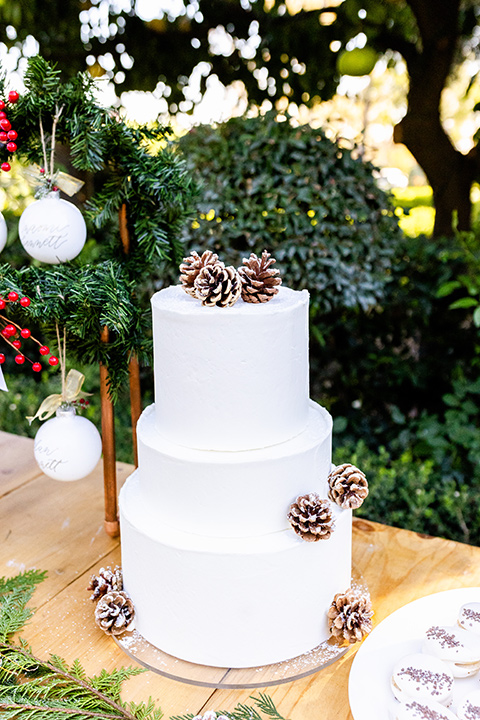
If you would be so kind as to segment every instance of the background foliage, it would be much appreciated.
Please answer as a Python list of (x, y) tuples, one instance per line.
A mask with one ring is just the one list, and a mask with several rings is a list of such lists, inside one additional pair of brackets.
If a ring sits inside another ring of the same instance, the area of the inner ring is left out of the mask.
[(202, 190), (196, 221), (184, 229), (183, 238), (187, 248), (208, 247), (233, 264), (240, 265), (242, 257), (266, 248), (273, 253), (287, 285), (297, 288), (310, 290), (313, 314), (337, 307), (360, 307), (366, 310), (381, 298), (390, 273), (393, 245), (401, 236), (390, 197), (378, 188), (373, 175), (373, 167), (351, 152), (326, 138), (322, 130), (305, 125), (293, 128), (287, 115), (278, 120), (275, 112), (263, 116), (233, 119), (216, 127), (202, 126), (195, 128), (180, 139), (179, 145)]
[[(287, 122), (275, 124), (271, 117), (238, 119), (214, 129), (202, 128), (180, 140), (181, 148), (202, 185), (195, 218), (184, 227), (185, 250), (215, 248), (227, 262), (238, 262), (243, 255), (269, 247), (279, 259), (286, 283), (296, 288), (306, 285), (312, 292), (310, 347), (312, 397), (330, 410), (334, 418), (334, 462), (353, 461), (366, 471), (371, 487), (371, 496), (359, 512), (366, 517), (416, 530), (480, 544), (480, 434), (479, 385), (480, 343), (471, 307), (455, 306), (467, 291), (459, 279), (480, 274), (475, 252), (479, 234), (433, 241), (424, 236), (410, 237), (399, 232), (391, 197), (378, 190), (372, 178), (373, 169), (311, 129), (291, 128)], [(9, 359), (4, 371), (12, 391), (0, 394), (0, 416), (8, 419), (8, 429), (31, 434), (24, 418), (50, 390), (51, 371), (44, 371), (42, 379), (27, 376)], [(121, 391), (116, 409), (118, 459), (130, 460), (128, 392)], [(162, 285), (179, 280), (175, 265), (164, 263), (142, 280), (144, 308), (148, 314), (148, 295)], [(99, 424), (96, 366), (78, 367), (87, 373), (86, 389), (94, 393), (87, 415)], [(10, 262), (18, 261), (14, 220), (10, 225), (11, 238), (3, 256)], [(148, 367), (143, 372), (144, 404), (152, 401), (152, 377)], [(322, 161), (312, 166), (312, 144)], [(358, 218), (353, 224), (345, 221), (346, 214)], [(257, 175), (262, 177), (263, 188), (256, 186)], [(356, 178), (354, 186), (347, 181), (351, 174)]]

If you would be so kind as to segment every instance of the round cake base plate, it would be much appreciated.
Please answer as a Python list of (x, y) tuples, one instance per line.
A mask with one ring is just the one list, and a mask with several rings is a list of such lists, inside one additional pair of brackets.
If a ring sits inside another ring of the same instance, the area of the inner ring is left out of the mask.
[[(339, 646), (330, 640), (324, 642), (306, 653), (291, 659), (265, 666), (245, 668), (224, 668), (201, 665), (182, 660), (167, 654), (154, 646), (135, 630), (114, 638), (116, 643), (128, 656), (147, 669), (174, 680), (193, 685), (215, 688), (236, 689), (260, 688), (294, 681), (318, 672), (338, 660), (350, 650), (353, 646)], [(352, 587), (360, 592), (368, 594), (368, 589), (362, 577), (354, 570), (352, 581)]]
[(348, 651), (349, 647), (339, 646), (326, 641), (303, 655), (285, 661), (259, 667), (229, 669), (195, 664), (171, 656), (153, 646), (135, 630), (114, 639), (117, 645), (131, 658), (146, 668), (166, 677), (188, 684), (207, 687), (233, 689), (258, 688), (290, 682), (315, 673), (339, 659)]

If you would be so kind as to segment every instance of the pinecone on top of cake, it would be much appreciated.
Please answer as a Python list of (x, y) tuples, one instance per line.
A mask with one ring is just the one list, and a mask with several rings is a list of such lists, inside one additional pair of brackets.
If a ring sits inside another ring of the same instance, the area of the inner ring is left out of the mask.
[(282, 281), (279, 276), (279, 270), (271, 267), (276, 261), (267, 250), (264, 250), (260, 258), (256, 254), (252, 253), (248, 259), (243, 258), (243, 266), (238, 271), (242, 279), (242, 298), (245, 302), (254, 303), (262, 303), (271, 300), (278, 292), (278, 287)]
[(216, 263), (212, 265), (207, 265), (201, 269), (196, 278), (194, 284), (195, 292), (197, 298), (202, 300), (202, 305), (210, 306), (227, 307), (232, 305), (237, 301), (240, 296), (242, 288), (241, 280), (239, 274), (233, 266), (226, 267), (221, 263)]
[(196, 293), (195, 284), (195, 280), (202, 269), (207, 266), (218, 264), (224, 266), (218, 259), (218, 255), (208, 250), (207, 250), (200, 257), (196, 251), (192, 251), (190, 256), (186, 257), (180, 265), (180, 279), (185, 292), (194, 298), (198, 297)]
[(193, 298), (201, 300), (204, 306), (228, 307), (233, 305), (241, 295), (244, 302), (253, 303), (263, 303), (269, 301), (277, 294), (282, 281), (279, 275), (279, 270), (271, 267), (276, 261), (267, 250), (263, 251), (261, 257), (252, 252), (249, 258), (244, 258), (242, 266), (237, 270), (232, 266), (226, 267), (223, 262), (218, 259), (218, 255), (207, 250), (200, 256), (196, 251), (192, 251), (190, 255), (184, 259), (180, 266), (180, 278), (183, 289)]

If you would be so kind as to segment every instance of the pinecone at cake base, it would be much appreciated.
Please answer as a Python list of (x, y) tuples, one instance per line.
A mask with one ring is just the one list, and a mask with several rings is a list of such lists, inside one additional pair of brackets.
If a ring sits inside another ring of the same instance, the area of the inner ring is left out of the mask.
[(328, 539), (334, 530), (334, 521), (331, 506), (328, 500), (320, 498), (318, 494), (314, 493), (297, 497), (296, 501), (292, 503), (287, 517), (294, 531), (304, 540), (308, 542), (313, 542), (324, 539)]
[(233, 266), (225, 267), (221, 262), (214, 265), (208, 265), (203, 268), (196, 277), (194, 285), (197, 298), (202, 300), (202, 305), (209, 306), (227, 307), (233, 305), (240, 298), (242, 284), (240, 276)]
[(108, 592), (113, 590), (118, 591), (123, 591), (123, 577), (121, 568), (117, 566), (113, 569), (109, 566), (106, 568), (100, 568), (98, 575), (92, 575), (87, 590), (92, 591), (91, 600), (96, 600), (103, 596)]
[(256, 303), (263, 303), (272, 299), (278, 292), (278, 287), (282, 281), (280, 277), (278, 277), (279, 271), (271, 267), (276, 261), (265, 249), (260, 258), (252, 252), (249, 259), (243, 259), (243, 266), (238, 269), (240, 275), (242, 280), (242, 298), (245, 302)]
[(194, 286), (195, 280), (202, 268), (208, 265), (213, 265), (217, 263), (224, 265), (218, 262), (218, 255), (207, 250), (200, 257), (196, 251), (192, 251), (190, 256), (184, 259), (179, 268), (181, 273), (180, 278), (183, 288), (187, 294), (195, 298), (196, 298), (195, 290)]
[(133, 621), (135, 613), (134, 607), (131, 599), (124, 591), (111, 591), (104, 595), (98, 602), (95, 611), (95, 621), (106, 634), (117, 636), (128, 630), (132, 630), (134, 625)]
[(345, 463), (334, 468), (328, 478), (329, 489), (328, 498), (344, 509), (356, 509), (360, 507), (368, 494), (368, 482), (363, 472), (351, 464)]
[(367, 594), (363, 594), (353, 591), (351, 588), (344, 593), (337, 593), (327, 613), (329, 630), (338, 643), (342, 645), (345, 641), (351, 644), (361, 641), (363, 637), (371, 632), (372, 626), (371, 620), (373, 613), (370, 599)]

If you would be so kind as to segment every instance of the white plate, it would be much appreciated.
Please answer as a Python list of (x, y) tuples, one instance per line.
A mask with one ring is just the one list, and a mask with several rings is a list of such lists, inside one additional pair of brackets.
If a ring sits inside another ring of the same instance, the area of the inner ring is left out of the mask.
[[(354, 720), (389, 720), (397, 703), (390, 688), (390, 680), (395, 663), (409, 653), (420, 652), (425, 631), (432, 625), (455, 625), (460, 607), (467, 602), (480, 601), (480, 587), (449, 590), (423, 597), (400, 608), (382, 621), (363, 642), (355, 656), (349, 676), (349, 703)], [(451, 708), (454, 712), (460, 700), (468, 691), (480, 689), (479, 675), (463, 679), (455, 679), (453, 704)]]

